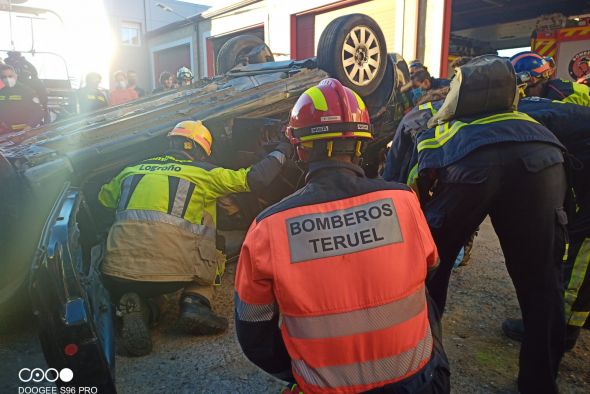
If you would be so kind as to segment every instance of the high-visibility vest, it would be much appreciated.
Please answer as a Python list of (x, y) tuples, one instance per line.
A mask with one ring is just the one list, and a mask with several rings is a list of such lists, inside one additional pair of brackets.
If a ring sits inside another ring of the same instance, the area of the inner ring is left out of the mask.
[(563, 102), (576, 104), (588, 107), (590, 107), (590, 88), (586, 85), (571, 81), (556, 79), (548, 81), (546, 98), (553, 100), (558, 100)]
[(146, 160), (136, 165), (125, 168), (107, 184), (102, 187), (99, 194), (99, 200), (104, 206), (117, 209), (117, 219), (161, 222), (179, 226), (199, 235), (215, 239), (216, 207), (216, 198), (232, 193), (246, 192), (250, 190), (247, 180), (249, 169), (231, 170), (185, 159), (180, 159), (170, 155), (163, 155)]
[(438, 260), (435, 246), (415, 194), (398, 184), (356, 177), (348, 172), (340, 176), (340, 184), (349, 184), (350, 195), (342, 198), (342, 188), (328, 181), (331, 168), (323, 170), (325, 181), (315, 184), (313, 178), (305, 188), (260, 215), (250, 229), (243, 246), (236, 276), (236, 301), (237, 320), (248, 322), (270, 321), (280, 310), (282, 336), (292, 361), (292, 371), (303, 393), (355, 393), (394, 383), (414, 375), (430, 361), (433, 348), (424, 283), (428, 267), (434, 267)]
[(442, 123), (433, 128), (420, 132), (417, 136), (418, 164), (418, 172), (424, 169), (443, 168), (456, 162), (482, 146), (505, 142), (543, 142), (552, 144), (564, 150), (564, 148), (557, 138), (545, 127), (528, 115), (517, 111), (509, 111), (477, 118), (457, 119)]

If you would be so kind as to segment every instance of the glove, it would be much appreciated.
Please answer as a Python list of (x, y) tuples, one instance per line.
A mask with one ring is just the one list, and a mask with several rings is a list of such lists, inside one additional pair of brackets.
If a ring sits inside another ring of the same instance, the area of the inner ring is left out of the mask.
[(274, 150), (282, 153), (288, 158), (292, 157), (293, 151), (293, 146), (288, 142), (280, 142), (276, 147)]

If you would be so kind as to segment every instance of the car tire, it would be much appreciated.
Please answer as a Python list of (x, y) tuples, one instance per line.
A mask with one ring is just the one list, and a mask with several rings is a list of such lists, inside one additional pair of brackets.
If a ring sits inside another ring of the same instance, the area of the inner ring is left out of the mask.
[(397, 79), (395, 64), (393, 58), (389, 55), (384, 75), (376, 90), (369, 95), (362, 97), (366, 105), (372, 120), (373, 121), (384, 113), (394, 98)]
[[(224, 74), (239, 64), (254, 64), (274, 61), (273, 55), (269, 47), (265, 44), (263, 40), (256, 36), (252, 35), (241, 35), (232, 38), (225, 42), (220, 49), (217, 56), (216, 69), (216, 74)], [(250, 53), (254, 50), (258, 50), (254, 53)]]
[(362, 96), (366, 96), (374, 92), (381, 82), (387, 66), (387, 50), (384, 35), (376, 22), (368, 16), (363, 14), (350, 14), (334, 19), (321, 34), (317, 50), (318, 67), (329, 73), (333, 77)]

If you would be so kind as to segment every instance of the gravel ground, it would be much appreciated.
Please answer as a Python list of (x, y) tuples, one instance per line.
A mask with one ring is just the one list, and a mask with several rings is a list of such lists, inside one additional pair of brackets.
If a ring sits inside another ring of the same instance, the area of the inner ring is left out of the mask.
[[(451, 364), (453, 393), (516, 393), (518, 344), (502, 336), (500, 325), (506, 316), (517, 317), (519, 312), (513, 288), (505, 269), (499, 244), (488, 221), (485, 221), (476, 240), (471, 263), (456, 270), (452, 278), (450, 295), (444, 320), (444, 342)], [(154, 331), (154, 350), (151, 355), (134, 359), (117, 357), (117, 377), (119, 393), (277, 393), (282, 384), (258, 370), (244, 358), (237, 344), (232, 322), (228, 334), (215, 337), (189, 338), (180, 335), (175, 329), (173, 322), (177, 311), (172, 307), (163, 315), (163, 322)], [(33, 328), (29, 327), (8, 335), (0, 335), (0, 393), (18, 393), (17, 371), (24, 367), (44, 367), (45, 363)], [(561, 366), (559, 385), (562, 393), (590, 393), (590, 331), (583, 331), (575, 350), (565, 355)], [(234, 266), (228, 268), (225, 282), (216, 298), (216, 309), (232, 320), (233, 306), (232, 297)]]

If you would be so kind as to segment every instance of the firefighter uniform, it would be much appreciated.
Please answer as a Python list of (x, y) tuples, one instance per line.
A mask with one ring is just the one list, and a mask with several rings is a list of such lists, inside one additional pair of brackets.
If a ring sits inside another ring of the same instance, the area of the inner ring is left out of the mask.
[[(428, 188), (420, 188), (423, 208), (441, 258), (440, 268), (428, 283), (429, 292), (440, 310), (444, 310), (449, 279), (455, 258), (470, 236), (488, 214), (500, 240), (508, 271), (514, 284), (523, 315), (526, 334), (521, 348), (518, 386), (521, 393), (557, 393), (555, 380), (562, 355), (565, 330), (562, 281), (559, 262), (565, 250), (567, 216), (563, 208), (566, 191), (566, 181), (561, 144), (551, 132), (528, 115), (513, 110), (517, 95), (515, 75), (512, 67), (506, 60), (493, 56), (483, 56), (460, 68), (463, 78), (457, 78), (440, 110), (428, 123), (429, 129), (417, 133), (419, 185), (429, 184)], [(448, 119), (438, 116), (450, 108), (455, 110), (454, 116)], [(494, 90), (482, 95), (481, 86), (495, 86)]]
[(520, 100), (519, 109), (548, 127), (565, 146), (574, 159), (571, 168), (571, 184), (575, 198), (575, 204), (572, 221), (568, 226), (569, 242), (569, 248), (566, 256), (564, 273), (565, 285), (565, 315), (568, 328), (569, 339), (575, 342), (580, 327), (584, 326), (588, 319), (590, 308), (590, 239), (590, 135), (589, 127), (590, 121), (590, 109), (582, 106), (543, 99), (532, 98)]
[(416, 142), (416, 136), (419, 131), (428, 129), (427, 123), (442, 105), (442, 100), (434, 102), (428, 102), (415, 107), (403, 117), (395, 132), (392, 142), (391, 148), (388, 152), (382, 176), (386, 181), (395, 181), (411, 185), (416, 181), (418, 166), (417, 167), (418, 156)]
[(86, 86), (87, 87), (80, 88), (77, 95), (79, 107), (79, 113), (85, 113), (92, 112), (100, 109), (108, 107), (109, 104), (107, 99), (107, 95), (105, 91), (101, 89), (96, 89)]
[(551, 100), (556, 100), (580, 105), (590, 107), (590, 88), (586, 85), (571, 81), (558, 79), (554, 79), (547, 82), (545, 93), (544, 97)]
[(29, 127), (34, 127), (40, 124), (44, 115), (39, 100), (34, 91), (23, 84), (17, 81), (14, 87), (6, 86), (0, 90), (0, 131), (19, 131)]
[[(296, 381), (305, 393), (345, 393), (365, 391), (388, 385), (407, 388), (408, 392), (417, 392), (434, 372), (443, 380), (448, 379), (448, 367), (442, 349), (433, 350), (440, 339), (432, 308), (428, 304), (424, 284), (427, 272), (437, 264), (437, 253), (415, 195), (408, 188), (398, 184), (367, 179), (359, 166), (327, 162), (311, 163), (306, 186), (299, 192), (263, 212), (251, 226), (243, 246), (236, 276), (236, 326), (238, 338), (246, 355), (256, 364), (270, 373), (278, 374), (291, 368)], [(283, 321), (278, 329), (279, 310)], [(395, 256), (396, 264), (391, 264), (391, 256)]]
[(280, 152), (274, 151), (264, 159), (249, 169), (231, 170), (191, 160), (181, 152), (175, 152), (152, 158), (126, 168), (101, 189), (98, 200), (105, 206), (116, 210), (116, 220), (108, 235), (106, 257), (101, 271), (108, 276), (132, 281), (149, 282), (186, 282), (185, 293), (198, 294), (210, 300), (213, 294), (213, 284), (219, 281), (225, 266), (225, 258), (216, 248), (216, 199), (227, 194), (245, 192), (266, 186), (280, 171), (286, 157)]
[(262, 369), (284, 380), (296, 381), (303, 393), (399, 392), (416, 393), (449, 393), (449, 369), (442, 345), (436, 312), (429, 300), (425, 285), (426, 274), (437, 266), (437, 252), (415, 194), (407, 186), (368, 178), (357, 164), (364, 142), (373, 136), (368, 112), (361, 98), (336, 80), (330, 78), (309, 89), (299, 98), (291, 113), (287, 135), (302, 161), (309, 162), (309, 171), (303, 188), (260, 214), (250, 228), (243, 245), (236, 275), (236, 327), (238, 339), (246, 356)]

